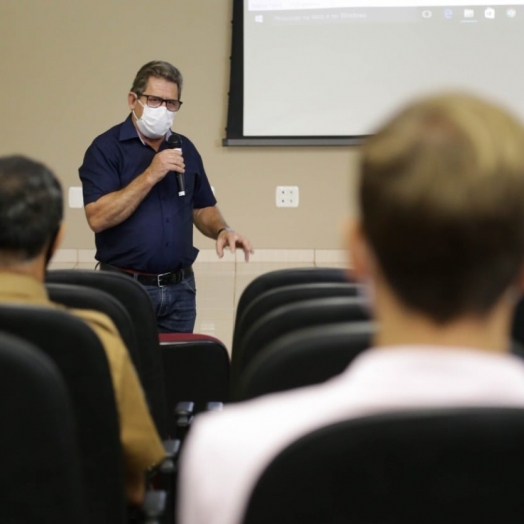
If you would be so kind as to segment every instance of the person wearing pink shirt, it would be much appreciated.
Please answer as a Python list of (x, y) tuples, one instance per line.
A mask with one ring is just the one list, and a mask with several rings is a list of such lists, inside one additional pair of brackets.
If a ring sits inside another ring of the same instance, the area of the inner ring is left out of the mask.
[(524, 281), (524, 127), (503, 109), (467, 94), (447, 94), (417, 101), (401, 111), (364, 143), (361, 156), (359, 194), (360, 216), (349, 224), (345, 235), (353, 274), (368, 285), (375, 318), (380, 327), (372, 348), (360, 355), (342, 374), (322, 384), (271, 395), (226, 407), (222, 412), (199, 415), (186, 442), (181, 459), (178, 524), (240, 524), (251, 493), (264, 468), (290, 443), (311, 431), (344, 419), (388, 411), (423, 407), (510, 406), (524, 407), (524, 362), (510, 354), (510, 321)]

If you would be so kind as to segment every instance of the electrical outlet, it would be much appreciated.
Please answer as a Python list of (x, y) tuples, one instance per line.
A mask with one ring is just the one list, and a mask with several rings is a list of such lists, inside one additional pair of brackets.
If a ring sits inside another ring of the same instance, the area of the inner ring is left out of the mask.
[(299, 190), (298, 186), (277, 186), (276, 191), (276, 207), (299, 207)]
[(78, 186), (70, 186), (69, 188), (68, 194), (69, 208), (83, 208), (84, 206), (83, 200), (82, 187)]

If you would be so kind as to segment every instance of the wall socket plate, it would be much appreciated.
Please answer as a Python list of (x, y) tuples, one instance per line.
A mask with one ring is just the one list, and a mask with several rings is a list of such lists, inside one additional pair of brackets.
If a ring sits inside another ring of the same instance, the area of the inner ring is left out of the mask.
[(277, 186), (276, 191), (276, 207), (299, 207), (299, 190), (298, 186)]
[(68, 202), (70, 208), (83, 208), (84, 206), (83, 198), (82, 187), (78, 186), (70, 186), (68, 192)]

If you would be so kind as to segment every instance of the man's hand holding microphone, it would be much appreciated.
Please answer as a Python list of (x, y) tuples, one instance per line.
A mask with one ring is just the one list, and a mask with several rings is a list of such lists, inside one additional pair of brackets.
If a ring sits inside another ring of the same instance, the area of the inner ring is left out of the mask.
[(150, 180), (155, 184), (162, 180), (170, 171), (175, 172), (177, 177), (177, 184), (179, 196), (185, 195), (185, 188), (184, 177), (185, 165), (182, 153), (182, 144), (179, 135), (172, 133), (168, 140), (169, 148), (162, 151), (156, 154), (147, 170)]

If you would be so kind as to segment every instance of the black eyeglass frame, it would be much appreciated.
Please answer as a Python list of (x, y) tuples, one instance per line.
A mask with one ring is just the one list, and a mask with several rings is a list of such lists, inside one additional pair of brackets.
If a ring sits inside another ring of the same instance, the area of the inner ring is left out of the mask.
[[(146, 104), (152, 108), (156, 108), (161, 107), (164, 103), (167, 110), (171, 112), (178, 112), (180, 109), (183, 103), (181, 100), (169, 99), (164, 99), (155, 95), (149, 95), (144, 93), (140, 94), (135, 92), (136, 98), (145, 97), (146, 99)], [(150, 105), (150, 98), (157, 99), (155, 100), (160, 100), (160, 104), (156, 105)], [(178, 104), (177, 109), (170, 109), (167, 104)]]

